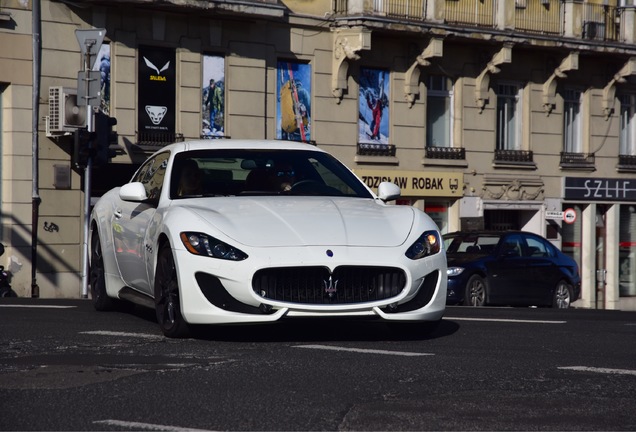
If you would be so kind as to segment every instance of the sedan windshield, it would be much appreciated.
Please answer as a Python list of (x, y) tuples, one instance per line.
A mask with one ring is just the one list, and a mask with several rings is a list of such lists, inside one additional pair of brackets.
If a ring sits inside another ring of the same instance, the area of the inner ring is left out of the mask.
[(180, 153), (175, 156), (170, 183), (170, 195), (172, 199), (212, 196), (256, 195), (337, 196), (372, 198), (370, 193), (351, 171), (329, 154), (315, 151), (299, 150), (219, 149), (217, 150), (199, 150)]
[(500, 236), (496, 234), (466, 234), (462, 235), (452, 235), (444, 236), (444, 240), (447, 252), (447, 253), (488, 254), (493, 252), (500, 240)]

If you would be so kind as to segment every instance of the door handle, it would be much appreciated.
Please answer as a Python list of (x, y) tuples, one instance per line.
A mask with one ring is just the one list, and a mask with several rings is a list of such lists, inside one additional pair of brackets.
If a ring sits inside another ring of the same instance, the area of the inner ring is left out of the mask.
[(118, 219), (122, 217), (122, 210), (120, 209), (118, 209), (114, 211), (114, 217)]

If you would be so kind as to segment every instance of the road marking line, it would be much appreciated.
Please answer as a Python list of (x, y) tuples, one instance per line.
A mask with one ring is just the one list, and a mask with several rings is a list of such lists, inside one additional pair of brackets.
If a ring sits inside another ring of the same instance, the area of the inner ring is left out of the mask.
[(607, 368), (602, 368), (579, 366), (573, 366), (569, 367), (560, 367), (557, 369), (565, 370), (569, 370), (585, 372), (591, 372), (609, 374), (636, 375), (636, 370), (615, 369)]
[(166, 431), (189, 432), (211, 432), (211, 431), (204, 429), (187, 428), (177, 427), (165, 425), (161, 425), (146, 423), (136, 422), (132, 422), (116, 420), (108, 419), (110, 420), (101, 420), (93, 421), (93, 423), (100, 424), (104, 424), (113, 426), (117, 426), (129, 428), (133, 430), (147, 430)]
[(47, 305), (29, 305), (7, 304), (1, 304), (0, 308), (46, 308), (57, 309), (76, 308), (76, 306), (69, 306)]
[(503, 322), (526, 323), (551, 324), (563, 324), (568, 322), (566, 321), (560, 321), (538, 320), (530, 320), (508, 319), (480, 318), (458, 317), (446, 317), (445, 315), (444, 319), (449, 320), (479, 321), (492, 322)]
[(429, 353), (420, 353), (410, 352), (392, 351), (384, 350), (366, 349), (350, 348), (333, 346), (321, 345), (298, 345), (294, 348), (322, 349), (321, 350), (345, 351), (352, 352), (372, 354), (394, 355), (403, 356), (430, 356), (435, 354)]
[(159, 335), (150, 334), (136, 333), (124, 332), (102, 331), (84, 331), (79, 334), (88, 334), (93, 335), (110, 336), (133, 337), (152, 339), (164, 339), (164, 337)]

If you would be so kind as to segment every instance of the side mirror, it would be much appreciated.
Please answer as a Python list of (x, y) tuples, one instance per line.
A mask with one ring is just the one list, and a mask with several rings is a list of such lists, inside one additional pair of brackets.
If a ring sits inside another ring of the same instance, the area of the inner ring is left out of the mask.
[(140, 182), (132, 182), (124, 185), (120, 188), (119, 192), (119, 196), (123, 201), (140, 202), (144, 201), (148, 199), (144, 185)]
[(399, 187), (395, 184), (391, 182), (381, 182), (378, 188), (378, 196), (381, 200), (385, 202), (395, 200), (401, 196), (401, 191)]

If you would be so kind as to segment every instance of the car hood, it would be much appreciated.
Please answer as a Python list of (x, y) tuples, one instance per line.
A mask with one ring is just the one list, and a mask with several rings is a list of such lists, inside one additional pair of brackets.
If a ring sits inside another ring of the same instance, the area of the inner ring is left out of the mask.
[(322, 197), (217, 197), (193, 199), (179, 206), (193, 213), (204, 224), (211, 225), (211, 235), (218, 230), (230, 238), (242, 244), (255, 247), (278, 246), (335, 246), (340, 245), (359, 246), (394, 247), (405, 242), (412, 228), (415, 215), (414, 208), (407, 206), (385, 206), (371, 199)]

